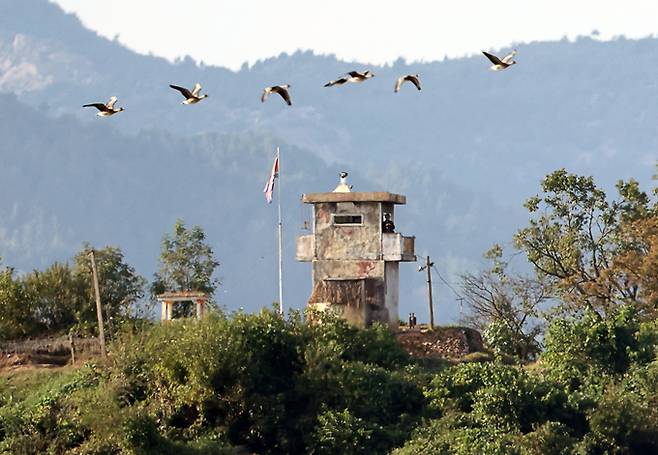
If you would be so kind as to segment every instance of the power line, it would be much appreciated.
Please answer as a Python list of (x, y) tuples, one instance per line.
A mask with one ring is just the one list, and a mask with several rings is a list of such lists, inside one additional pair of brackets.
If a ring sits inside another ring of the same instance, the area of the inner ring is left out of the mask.
[(464, 300), (464, 297), (456, 291), (450, 283), (446, 280), (443, 277), (436, 266), (433, 263), (431, 266), (437, 274), (440, 280), (456, 295), (459, 300)]

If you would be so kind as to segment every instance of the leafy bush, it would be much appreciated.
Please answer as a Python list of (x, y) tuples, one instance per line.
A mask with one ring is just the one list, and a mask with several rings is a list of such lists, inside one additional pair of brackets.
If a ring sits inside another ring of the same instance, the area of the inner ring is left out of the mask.
[(439, 415), (455, 412), (468, 413), (472, 420), (479, 425), (496, 428), (506, 431), (521, 431), (525, 433), (531, 431), (533, 425), (541, 423), (550, 418), (560, 418), (573, 424), (575, 410), (571, 409), (567, 402), (567, 397), (552, 385), (537, 377), (529, 374), (519, 367), (493, 363), (469, 363), (459, 365), (436, 377), (425, 393), (430, 402), (430, 407)]
[(514, 341), (514, 335), (507, 325), (497, 321), (492, 321), (487, 327), (483, 334), (483, 337), (488, 347), (497, 355), (505, 354), (508, 355), (515, 355), (516, 351)]
[(588, 415), (588, 421), (591, 431), (581, 443), (580, 447), (588, 453), (658, 453), (658, 410), (645, 401), (638, 395), (613, 386), (608, 389), (596, 406)]
[(79, 424), (79, 409), (70, 406), (69, 397), (77, 391), (98, 386), (99, 373), (93, 365), (88, 365), (79, 370), (61, 377), (44, 385), (22, 402), (8, 403), (0, 409), (0, 453), (64, 453), (80, 444), (87, 437), (87, 430)]
[(476, 424), (468, 414), (459, 412), (451, 412), (442, 418), (429, 421), (427, 425), (423, 426), (416, 430), (409, 441), (401, 448), (393, 452), (396, 455), (423, 455), (427, 454), (446, 455), (462, 455), (481, 454), (504, 455), (520, 453), (515, 447), (517, 435), (508, 433), (494, 427), (482, 427)]
[(518, 444), (521, 455), (544, 455), (548, 454), (555, 455), (567, 455), (571, 453), (576, 439), (570, 435), (570, 428), (564, 424), (559, 422), (548, 421), (538, 426), (534, 431), (524, 435), (520, 438)]
[[(324, 453), (473, 454), (651, 453), (658, 450), (658, 363), (655, 359), (656, 323), (638, 323), (631, 317), (602, 321), (596, 318), (553, 323), (549, 332), (548, 351), (533, 368), (503, 364), (500, 358), (487, 362), (464, 363), (436, 368), (412, 361), (400, 348), (391, 332), (380, 326), (360, 330), (328, 314), (307, 325), (297, 313), (286, 320), (266, 309), (259, 314), (212, 314), (200, 321), (186, 319), (125, 331), (111, 346), (112, 357), (105, 372), (89, 366), (22, 393), (0, 393), (0, 453), (54, 453), (221, 454), (240, 449), (260, 453)], [(611, 352), (603, 352), (596, 343), (603, 343)]]
[[(127, 425), (134, 437), (129, 438), (131, 447), (160, 446), (166, 441), (191, 447), (208, 438), (225, 445), (243, 446), (260, 453), (304, 453), (311, 449), (321, 451), (330, 446), (331, 438), (348, 438), (346, 434), (336, 434), (338, 422), (347, 422), (354, 427), (355, 444), (367, 444), (369, 453), (387, 453), (393, 446), (402, 444), (424, 411), (424, 398), (421, 390), (405, 371), (409, 359), (388, 329), (378, 325), (367, 329), (357, 329), (329, 314), (313, 325), (304, 324), (297, 313), (287, 321), (272, 311), (265, 310), (256, 315), (238, 313), (230, 317), (220, 313), (210, 315), (202, 320), (181, 320), (155, 327), (143, 333), (126, 332), (115, 346), (111, 380), (111, 393), (126, 415), (137, 409), (142, 410)], [(156, 425), (159, 438), (155, 438), (152, 424)], [(315, 439), (319, 434), (324, 438), (321, 444)], [(361, 438), (368, 433), (372, 438)]]
[(546, 350), (542, 356), (542, 363), (547, 369), (549, 376), (572, 390), (589, 383), (604, 384), (612, 375), (626, 373), (634, 362), (645, 364), (655, 358), (655, 349), (658, 332), (655, 324), (640, 324), (631, 306), (617, 312), (613, 317), (605, 319), (592, 312), (586, 312), (581, 320), (559, 319), (553, 321), (549, 327), (546, 338)]
[(347, 455), (367, 453), (373, 437), (373, 431), (363, 419), (353, 416), (348, 409), (339, 412), (328, 410), (319, 415), (318, 419), (318, 423), (315, 429), (310, 447), (310, 453), (321, 455), (330, 455), (338, 453)]

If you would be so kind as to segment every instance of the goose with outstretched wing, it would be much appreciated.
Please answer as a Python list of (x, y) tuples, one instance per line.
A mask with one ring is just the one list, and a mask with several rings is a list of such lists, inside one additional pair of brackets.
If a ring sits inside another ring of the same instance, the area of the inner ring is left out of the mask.
[(329, 87), (337, 85), (342, 85), (346, 83), (360, 83), (365, 81), (375, 76), (371, 71), (367, 70), (362, 73), (357, 71), (351, 71), (337, 79), (327, 82), (323, 87)]
[(185, 99), (182, 103), (185, 104), (195, 104), (204, 99), (208, 97), (208, 94), (201, 95), (200, 93), (202, 88), (200, 83), (196, 83), (192, 91), (184, 87), (175, 85), (168, 85), (173, 89), (179, 91)]
[(117, 96), (112, 96), (107, 103), (103, 104), (104, 103), (92, 103), (83, 105), (82, 107), (95, 107), (99, 112), (95, 115), (103, 117), (108, 117), (120, 112), (124, 111), (124, 107), (116, 108), (114, 107), (117, 100)]
[(276, 93), (280, 95), (286, 103), (290, 106), (292, 105), (291, 98), (288, 89), (292, 86), (289, 84), (282, 84), (284, 85), (279, 85), (267, 87), (263, 90), (261, 97), (261, 102), (265, 102), (271, 93)]
[(517, 63), (513, 59), (517, 52), (518, 51), (514, 50), (501, 59), (495, 55), (487, 52), (482, 50), (482, 52), (489, 60), (493, 65), (489, 68), (494, 71), (500, 71), (505, 69)]
[(401, 87), (405, 82), (409, 82), (413, 84), (419, 92), (421, 89), (420, 78), (418, 74), (413, 75), (406, 75), (397, 79), (394, 89), (394, 93), (398, 93)]

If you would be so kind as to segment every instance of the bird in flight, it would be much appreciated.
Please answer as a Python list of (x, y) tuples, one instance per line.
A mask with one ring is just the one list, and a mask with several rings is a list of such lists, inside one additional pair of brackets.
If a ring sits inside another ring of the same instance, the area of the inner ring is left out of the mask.
[(111, 116), (115, 114), (124, 110), (124, 107), (116, 108), (114, 106), (117, 100), (117, 96), (112, 96), (109, 101), (105, 104), (101, 103), (92, 103), (83, 105), (82, 107), (95, 107), (99, 112), (95, 115), (105, 117)]
[(196, 83), (192, 91), (188, 90), (187, 88), (175, 85), (170, 85), (170, 89), (171, 88), (178, 91), (182, 94), (185, 99), (182, 103), (185, 104), (195, 104), (203, 99), (208, 97), (208, 94), (200, 95), (201, 90), (202, 88), (200, 84)]
[(418, 74), (414, 74), (416, 75), (409, 75), (403, 76), (397, 79), (394, 89), (395, 93), (399, 92), (400, 89), (403, 84), (408, 81), (412, 83), (419, 91), (421, 90), (420, 79)]
[(263, 90), (261, 97), (261, 102), (265, 102), (268, 97), (271, 93), (275, 93), (279, 94), (290, 107), (292, 104), (288, 89), (292, 86), (288, 84), (282, 84), (284, 85), (279, 85), (267, 87)]
[(362, 73), (355, 71), (351, 71), (347, 73), (341, 77), (337, 79), (330, 81), (323, 86), (325, 87), (330, 87), (336, 85), (342, 85), (346, 83), (359, 83), (371, 78), (375, 76), (371, 71), (367, 70)]
[(501, 59), (494, 55), (484, 51), (482, 51), (485, 56), (494, 64), (490, 67), (491, 70), (496, 71), (500, 71), (505, 69), (512, 65), (516, 64), (518, 62), (512, 60), (518, 51), (514, 50)]

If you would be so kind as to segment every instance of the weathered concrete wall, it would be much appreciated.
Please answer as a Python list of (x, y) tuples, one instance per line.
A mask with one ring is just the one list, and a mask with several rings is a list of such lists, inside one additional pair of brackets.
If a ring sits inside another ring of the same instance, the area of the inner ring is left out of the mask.
[[(381, 227), (379, 203), (361, 203), (342, 202), (338, 203), (321, 203), (315, 205), (315, 258), (328, 260), (363, 259), (376, 260), (381, 259), (381, 240), (380, 235)], [(332, 214), (363, 215), (363, 224), (359, 226), (347, 225), (341, 226), (332, 223)]]
[(389, 310), (384, 305), (385, 283), (384, 279), (385, 267), (384, 261), (352, 260), (314, 260), (313, 265), (314, 289), (308, 304), (329, 304), (342, 314), (344, 318), (354, 325), (363, 326), (369, 325), (374, 321), (388, 321)]
[[(313, 234), (298, 237), (296, 254), (298, 261), (312, 261), (313, 292), (309, 300), (309, 306), (322, 310), (329, 308), (336, 310), (352, 324), (364, 326), (376, 321), (387, 323), (395, 330), (398, 326), (399, 286), (399, 264), (395, 261), (414, 260), (404, 255), (405, 239), (398, 234), (386, 234), (393, 236), (388, 242), (389, 253), (388, 262), (384, 256), (382, 227), (383, 213), (389, 213), (393, 222), (395, 205), (407, 202), (403, 196), (386, 193), (318, 193), (304, 196), (304, 201), (314, 205)], [(341, 224), (334, 221), (336, 215), (361, 215), (361, 223)]]
[(384, 279), (384, 262), (379, 260), (317, 260), (313, 262), (313, 274), (316, 281), (321, 280), (343, 278), (348, 279), (363, 278), (375, 278)]
[(314, 256), (314, 235), (310, 234), (311, 235), (304, 235), (297, 237), (296, 246), (296, 261), (308, 262), (312, 261)]
[(399, 262), (385, 262), (385, 306), (388, 310), (389, 319), (388, 320), (390, 326), (397, 327), (398, 323), (399, 313)]
[(388, 309), (383, 306), (381, 297), (384, 292), (384, 280), (373, 278), (355, 279), (325, 280), (316, 282), (311, 296), (309, 300), (309, 305), (318, 309), (330, 308), (337, 312), (351, 324), (359, 326), (367, 326), (376, 321), (388, 322)]

